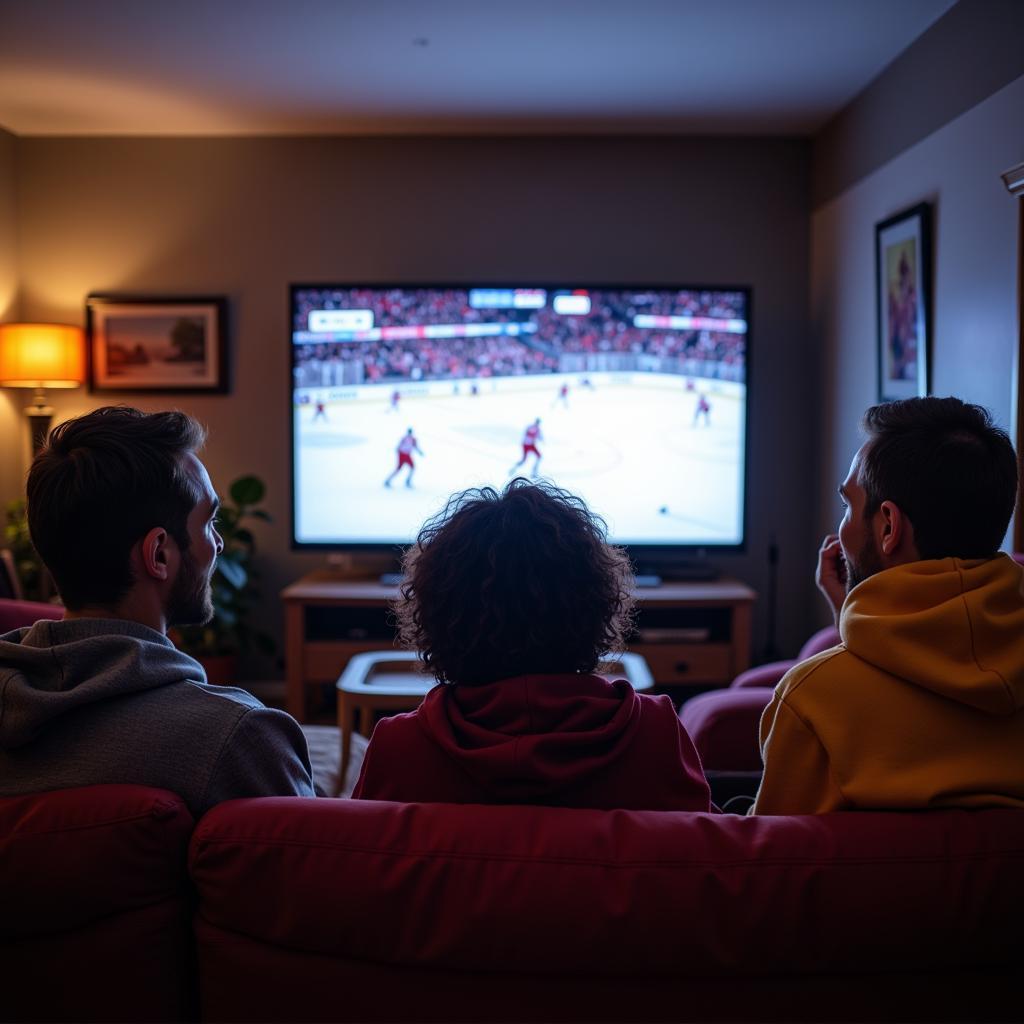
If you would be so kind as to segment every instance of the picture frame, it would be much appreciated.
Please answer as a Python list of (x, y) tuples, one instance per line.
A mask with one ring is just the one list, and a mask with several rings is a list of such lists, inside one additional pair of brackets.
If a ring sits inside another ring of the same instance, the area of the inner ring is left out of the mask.
[(228, 307), (226, 297), (129, 297), (114, 295), (88, 295), (86, 302), (88, 381), (91, 392), (200, 393), (225, 394), (229, 389), (227, 354)]
[(930, 362), (932, 327), (931, 304), (932, 293), (931, 204), (923, 203), (903, 211), (876, 225), (876, 276), (878, 395), (881, 402), (928, 395), (930, 386)]

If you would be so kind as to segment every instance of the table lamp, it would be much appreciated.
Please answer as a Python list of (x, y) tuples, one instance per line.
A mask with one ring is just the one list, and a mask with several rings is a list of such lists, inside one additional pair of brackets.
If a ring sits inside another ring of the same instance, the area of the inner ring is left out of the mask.
[(35, 388), (34, 403), (26, 409), (31, 428), (33, 455), (40, 450), (46, 438), (54, 410), (46, 405), (45, 388), (72, 388), (80, 386), (85, 378), (85, 348), (82, 328), (69, 325), (37, 323), (0, 323), (0, 386)]

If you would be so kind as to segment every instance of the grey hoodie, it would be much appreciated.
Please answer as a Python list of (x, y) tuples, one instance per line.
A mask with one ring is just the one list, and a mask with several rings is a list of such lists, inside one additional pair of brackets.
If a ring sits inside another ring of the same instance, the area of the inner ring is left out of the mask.
[(218, 802), (232, 798), (277, 795), (314, 796), (307, 744), (299, 726), (287, 713), (267, 708), (244, 690), (207, 684), (202, 666), (176, 648), (166, 636), (138, 623), (123, 620), (83, 619), (59, 621), (44, 620), (0, 636), (0, 796), (105, 783), (128, 783), (166, 788), (180, 795), (197, 818)]

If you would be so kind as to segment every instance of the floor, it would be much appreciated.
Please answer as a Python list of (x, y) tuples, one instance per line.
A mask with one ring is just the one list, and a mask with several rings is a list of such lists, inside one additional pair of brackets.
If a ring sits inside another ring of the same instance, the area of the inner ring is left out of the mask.
[(350, 796), (360, 771), (368, 740), (357, 732), (352, 734), (350, 761), (344, 780), (339, 780), (340, 744), (340, 733), (336, 726), (303, 725), (302, 729), (307, 738), (313, 770), (314, 780), (327, 795), (345, 798)]

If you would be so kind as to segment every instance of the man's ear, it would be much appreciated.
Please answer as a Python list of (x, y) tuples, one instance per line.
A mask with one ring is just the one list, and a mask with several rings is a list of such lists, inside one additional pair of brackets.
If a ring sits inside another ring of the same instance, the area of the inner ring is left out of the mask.
[(140, 543), (139, 554), (141, 571), (148, 577), (155, 580), (165, 581), (171, 576), (171, 561), (174, 554), (172, 550), (173, 540), (165, 529), (161, 527), (154, 527), (145, 535)]
[(885, 559), (898, 562), (918, 560), (914, 537), (913, 526), (906, 514), (894, 503), (888, 500), (881, 503), (876, 519), (877, 542), (879, 551)]

